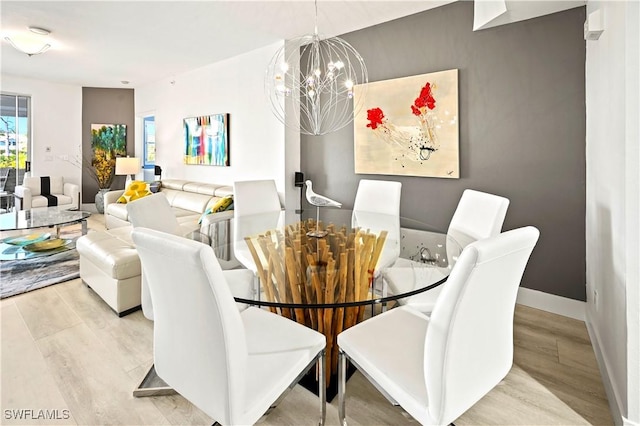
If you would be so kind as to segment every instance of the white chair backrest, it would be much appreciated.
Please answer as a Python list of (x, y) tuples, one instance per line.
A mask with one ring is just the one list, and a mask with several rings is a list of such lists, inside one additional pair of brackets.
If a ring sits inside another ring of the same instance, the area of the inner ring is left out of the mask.
[(234, 217), (237, 217), (281, 210), (280, 200), (274, 180), (255, 180), (251, 181), (240, 181), (234, 182)]
[[(31, 191), (32, 195), (38, 195), (42, 194), (41, 181), (41, 177), (37, 176), (33, 177), (25, 175), (23, 182), (23, 186), (28, 187)], [(64, 178), (60, 176), (58, 177), (54, 176), (50, 176), (49, 179), (50, 189), (50, 194), (63, 194), (64, 190)]]
[(473, 405), (503, 379), (511, 368), (513, 360), (513, 320), (517, 291), (528, 260), (539, 236), (539, 230), (530, 226), (506, 232), (468, 245), (463, 251), (453, 269), (436, 303), (430, 319), (425, 342), (425, 378), (429, 402), (430, 416), (440, 424), (452, 421)]
[(154, 335), (154, 362), (157, 373), (177, 391), (196, 406), (208, 408), (207, 412), (216, 414), (215, 419), (223, 424), (234, 424), (234, 415), (244, 409), (245, 378), (248, 355), (242, 319), (218, 262), (211, 247), (191, 240), (144, 228), (135, 228), (132, 235), (147, 276), (155, 312)]
[(387, 238), (376, 267), (376, 271), (391, 265), (396, 261), (400, 253), (400, 220), (401, 182), (361, 179), (358, 186), (352, 214), (352, 227), (359, 227), (376, 233), (382, 230), (388, 230)]
[(240, 181), (234, 182), (234, 202), (233, 247), (235, 256), (241, 264), (256, 273), (256, 266), (243, 238), (276, 227), (280, 221), (282, 209), (274, 180), (253, 180), (251, 181)]
[(401, 189), (402, 185), (401, 182), (361, 179), (359, 183), (355, 198), (353, 209), (355, 211), (366, 211), (399, 216), (400, 212)]
[[(161, 193), (157, 193), (129, 202), (126, 206), (128, 218), (134, 229), (142, 227), (168, 233), (175, 235), (181, 235), (182, 231), (178, 222), (165, 195)], [(154, 310), (146, 278), (146, 272), (143, 267), (142, 275), (141, 292), (141, 304), (144, 316), (150, 320), (154, 320)]]
[(126, 207), (129, 221), (134, 228), (142, 227), (160, 231), (176, 235), (180, 235), (182, 231), (178, 222), (165, 195), (160, 192), (155, 194), (143, 197), (131, 202), (127, 203)]
[(471, 242), (499, 234), (501, 231), (509, 204), (509, 199), (499, 196), (474, 190), (466, 189), (463, 193), (450, 222), (448, 230), (448, 234), (452, 236), (464, 247)]

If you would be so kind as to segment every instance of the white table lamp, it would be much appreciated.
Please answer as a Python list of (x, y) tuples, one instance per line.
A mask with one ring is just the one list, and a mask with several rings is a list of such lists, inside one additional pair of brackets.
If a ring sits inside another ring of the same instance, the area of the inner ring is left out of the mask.
[(126, 175), (125, 188), (135, 179), (135, 175), (140, 171), (141, 167), (141, 163), (139, 158), (131, 157), (116, 157), (115, 174), (118, 175)]

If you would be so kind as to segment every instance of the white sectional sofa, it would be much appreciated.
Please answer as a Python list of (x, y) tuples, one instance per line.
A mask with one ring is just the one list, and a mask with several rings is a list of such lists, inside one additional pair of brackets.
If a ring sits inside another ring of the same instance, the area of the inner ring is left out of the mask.
[[(233, 195), (233, 186), (174, 179), (162, 180), (159, 192), (165, 194), (180, 224), (189, 226), (193, 225), (193, 229), (199, 228), (198, 221), (204, 211), (225, 196)], [(111, 229), (130, 225), (128, 219), (126, 204), (120, 204), (115, 201), (123, 194), (125, 190), (109, 191), (104, 195), (104, 211), (106, 228)], [(209, 215), (214, 216), (216, 220), (233, 217), (233, 210)], [(204, 225), (208, 224), (205, 218)]]
[[(126, 205), (115, 202), (125, 190), (105, 193), (105, 217), (106, 231), (92, 232), (78, 239), (76, 246), (80, 256), (80, 276), (84, 283), (90, 287), (121, 317), (138, 309), (141, 303), (141, 267), (135, 246), (130, 236), (132, 228), (128, 220)], [(182, 228), (198, 231), (201, 238), (212, 246), (223, 269), (232, 269), (240, 265), (232, 255), (231, 226), (233, 211), (229, 210), (204, 216), (201, 225), (198, 222), (204, 211), (225, 196), (233, 194), (233, 188), (229, 186), (178, 180), (162, 180), (160, 192), (166, 196)]]
[(134, 245), (130, 235), (132, 227), (128, 226), (106, 231), (92, 232), (79, 238), (76, 243), (76, 247), (80, 256), (79, 264), (80, 276), (83, 282), (97, 293), (119, 316), (124, 316), (140, 308), (141, 302), (141, 264)]

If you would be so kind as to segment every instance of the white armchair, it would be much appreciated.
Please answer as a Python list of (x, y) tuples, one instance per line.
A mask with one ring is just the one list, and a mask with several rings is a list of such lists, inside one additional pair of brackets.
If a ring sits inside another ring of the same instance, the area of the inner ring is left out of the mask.
[(25, 176), (23, 184), (16, 186), (14, 192), (17, 210), (29, 210), (33, 208), (53, 206), (64, 209), (79, 209), (80, 190), (78, 185), (64, 181), (63, 176), (53, 177), (30, 177)]

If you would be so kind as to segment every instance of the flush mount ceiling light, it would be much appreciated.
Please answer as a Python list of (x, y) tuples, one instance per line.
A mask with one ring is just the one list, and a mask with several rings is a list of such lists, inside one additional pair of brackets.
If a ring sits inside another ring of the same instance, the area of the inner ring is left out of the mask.
[(361, 55), (347, 42), (337, 37), (323, 39), (318, 33), (317, 18), (317, 0), (315, 4), (315, 33), (289, 40), (277, 51), (268, 66), (265, 77), (265, 93), (270, 100), (273, 113), (286, 126), (307, 135), (322, 135), (341, 129), (351, 122), (364, 103), (364, 96), (358, 98), (354, 105), (353, 86), (369, 82), (367, 70)]
[(36, 34), (40, 35), (47, 36), (51, 33), (49, 30), (38, 27), (36, 27), (30, 26), (32, 27), (28, 27), (29, 31)]
[(17, 50), (30, 56), (37, 55), (46, 52), (51, 46), (48, 37), (51, 31), (38, 27), (28, 27), (30, 33), (15, 33), (10, 36), (6, 36), (5, 39)]

